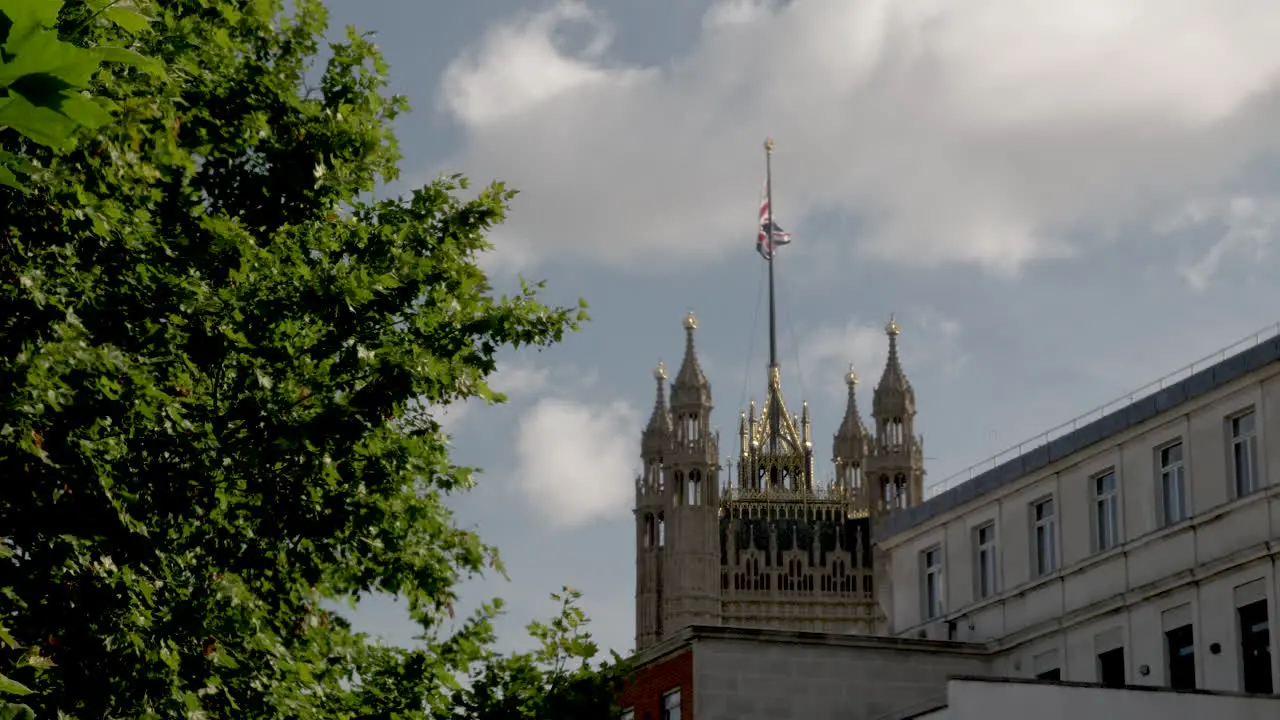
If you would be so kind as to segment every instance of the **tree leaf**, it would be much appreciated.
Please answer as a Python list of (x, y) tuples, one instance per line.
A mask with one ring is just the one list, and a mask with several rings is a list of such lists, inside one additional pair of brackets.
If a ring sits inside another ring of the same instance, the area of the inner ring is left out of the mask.
[(103, 11), (102, 15), (127, 31), (135, 33), (148, 29), (151, 19), (132, 8), (117, 4), (110, 7)]
[(0, 720), (35, 720), (35, 712), (27, 705), (0, 702)]
[(63, 115), (81, 125), (90, 129), (97, 129), (110, 122), (112, 118), (110, 114), (92, 99), (78, 95), (73, 95), (63, 99), (58, 109)]
[(0, 159), (0, 184), (18, 190), (23, 190), (24, 187), (12, 170)]
[(141, 69), (153, 75), (159, 75), (163, 73), (164, 67), (163, 63), (155, 59), (125, 48), (108, 46), (96, 48), (104, 61), (120, 63)]
[(0, 0), (0, 12), (8, 17), (14, 29), (20, 31), (33, 27), (51, 27), (56, 24), (58, 15), (63, 5), (62, 0)]
[(0, 694), (18, 695), (21, 696), (31, 694), (32, 691), (20, 683), (11, 679), (0, 673)]
[(9, 102), (0, 106), (0, 126), (9, 126), (35, 142), (54, 148), (65, 148), (73, 139), (73, 134), (77, 127), (75, 122), (66, 116), (50, 108), (36, 105), (11, 88), (9, 92)]

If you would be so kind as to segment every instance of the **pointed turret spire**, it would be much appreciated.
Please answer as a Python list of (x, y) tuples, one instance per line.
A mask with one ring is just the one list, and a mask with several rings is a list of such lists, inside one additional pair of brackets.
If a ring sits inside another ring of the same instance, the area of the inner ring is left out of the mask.
[(845, 379), (848, 390), (848, 397), (843, 421), (834, 437), (833, 456), (837, 462), (843, 460), (860, 462), (865, 458), (867, 447), (868, 431), (861, 417), (856, 398), (856, 389), (860, 378), (851, 363)]
[(897, 339), (902, 330), (892, 314), (885, 330), (889, 340), (888, 359), (882, 376), (875, 390), (873, 400), (873, 415), (878, 418), (901, 417), (915, 415), (915, 398), (913, 389), (900, 363), (897, 345)]
[(711, 392), (709, 383), (699, 364), (694, 341), (694, 334), (697, 328), (697, 318), (691, 309), (684, 321), (684, 327), (686, 331), (686, 344), (685, 355), (672, 387), (671, 402), (672, 407), (691, 405), (711, 405)]
[(669, 441), (672, 428), (670, 415), (666, 402), (666, 392), (665, 383), (667, 375), (664, 365), (660, 360), (654, 372), (657, 389), (654, 406), (651, 417), (642, 434), (642, 451), (646, 456), (653, 455), (660, 455), (666, 448)]

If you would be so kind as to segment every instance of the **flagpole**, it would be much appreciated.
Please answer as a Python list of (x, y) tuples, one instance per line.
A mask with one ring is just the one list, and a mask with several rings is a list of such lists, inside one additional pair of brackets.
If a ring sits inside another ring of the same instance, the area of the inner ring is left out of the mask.
[(775, 385), (774, 377), (779, 371), (777, 356), (776, 310), (774, 270), (774, 259), (776, 255), (775, 234), (777, 230), (775, 220), (776, 215), (772, 199), (771, 160), (774, 147), (773, 139), (769, 137), (763, 142), (766, 155), (766, 197), (769, 213), (766, 239), (769, 245), (768, 264), (769, 314), (770, 367), (770, 392), (776, 396), (770, 398), (770, 419), (771, 441), (775, 446), (774, 452), (779, 439), (780, 419), (780, 397), (776, 397), (778, 389)]
[(774, 145), (772, 138), (766, 138), (764, 145), (766, 156), (766, 198), (769, 210), (767, 243), (769, 243), (768, 269), (769, 315), (770, 368), (777, 368), (777, 350), (774, 269), (774, 258), (776, 254), (776, 247), (774, 243), (774, 235), (776, 228), (774, 221), (775, 215), (771, 190), (771, 161)]

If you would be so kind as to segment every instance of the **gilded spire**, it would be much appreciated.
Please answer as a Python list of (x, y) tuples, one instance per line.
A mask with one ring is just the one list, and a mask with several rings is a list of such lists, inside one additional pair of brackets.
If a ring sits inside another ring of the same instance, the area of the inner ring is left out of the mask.
[(889, 344), (888, 360), (881, 378), (875, 390), (873, 400), (873, 415), (877, 417), (900, 417), (915, 414), (914, 391), (901, 365), (897, 344), (901, 329), (892, 314), (886, 328)]
[(860, 377), (851, 363), (844, 379), (848, 389), (848, 394), (844, 418), (833, 440), (833, 458), (860, 461), (865, 457), (868, 437), (867, 429), (863, 422), (857, 405), (856, 388)]
[(667, 376), (664, 364), (660, 361), (654, 371), (654, 376), (656, 383), (656, 395), (653, 411), (648, 423), (642, 434), (642, 452), (646, 455), (654, 455), (661, 454), (665, 449), (672, 429), (670, 414), (667, 407), (665, 393), (665, 383)]
[(698, 325), (695, 315), (691, 309), (684, 321), (684, 327), (686, 331), (686, 346), (684, 358), (675, 379), (672, 390), (671, 403), (673, 407), (692, 405), (709, 406), (711, 402), (711, 391), (709, 383), (699, 364), (695, 347), (694, 335)]

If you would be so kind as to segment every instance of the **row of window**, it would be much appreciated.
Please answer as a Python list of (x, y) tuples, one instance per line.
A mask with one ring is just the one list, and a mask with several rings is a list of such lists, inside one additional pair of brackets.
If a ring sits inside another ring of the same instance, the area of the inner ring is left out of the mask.
[[(661, 717), (656, 720), (681, 720), (681, 695), (680, 688), (676, 687), (664, 693), (662, 697)], [(636, 720), (636, 712), (634, 707), (630, 707), (623, 710), (620, 716), (620, 720)], [(649, 712), (644, 712), (642, 720), (655, 720)]]
[[(1259, 599), (1236, 609), (1240, 686), (1242, 692), (1256, 694), (1272, 694), (1274, 689), (1267, 599)], [(1179, 690), (1195, 690), (1197, 673), (1194, 626), (1190, 623), (1183, 623), (1164, 631), (1163, 638), (1166, 682), (1169, 687)], [(1130, 683), (1124, 644), (1110, 643), (1096, 654), (1096, 681), (1107, 687), (1120, 687)], [(1035, 659), (1035, 674), (1038, 679), (1055, 681), (1063, 679), (1057, 652), (1050, 652)], [(1219, 644), (1215, 643), (1208, 648), (1213, 655), (1223, 652)], [(1138, 669), (1142, 677), (1150, 673), (1150, 668), (1144, 665)]]
[[(1179, 439), (1155, 448), (1157, 467), (1156, 500), (1159, 527), (1166, 527), (1186, 520), (1190, 513), (1188, 481), (1184, 460), (1183, 441)], [(1112, 468), (1090, 478), (1092, 550), (1096, 553), (1110, 550), (1123, 542), (1119, 488), (1116, 470)], [(1227, 418), (1226, 422), (1229, 439), (1230, 469), (1233, 496), (1239, 498), (1258, 490), (1257, 430), (1255, 412), (1251, 409)], [(1055, 498), (1051, 495), (1030, 503), (1032, 575), (1036, 578), (1058, 570), (1057, 519)], [(975, 598), (982, 600), (999, 592), (998, 553), (996, 526), (993, 521), (974, 528), (971, 540), (973, 548)], [(933, 619), (943, 614), (943, 556), (940, 544), (921, 553), (923, 618)]]

